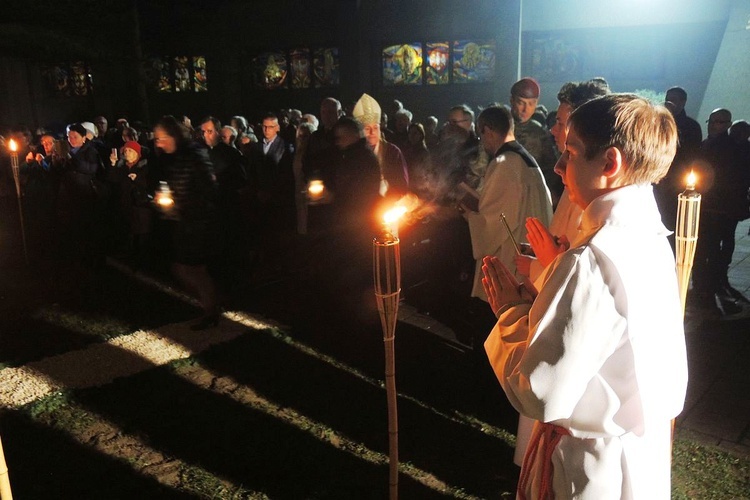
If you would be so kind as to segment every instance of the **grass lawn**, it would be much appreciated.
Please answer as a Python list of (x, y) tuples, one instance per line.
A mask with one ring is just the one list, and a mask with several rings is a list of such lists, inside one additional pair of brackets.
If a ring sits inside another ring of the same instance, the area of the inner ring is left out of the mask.
[[(246, 311), (268, 315), (286, 326), (253, 330), (194, 355), (95, 387), (58, 391), (20, 408), (4, 408), (0, 414), (0, 427), (13, 490), (17, 498), (182, 498), (261, 499), (386, 498), (388, 489), (386, 397), (382, 382), (383, 347), (377, 320), (361, 322), (355, 313), (339, 319), (315, 304), (315, 291), (298, 283), (291, 289), (282, 284), (266, 287), (247, 299)], [(491, 376), (475, 357), (452, 349), (420, 330), (400, 324), (397, 331), (397, 386), (399, 390), (400, 488), (401, 498), (513, 498), (518, 469), (511, 463), (516, 417)], [(35, 279), (3, 280), (0, 325), (0, 363), (10, 368), (77, 349), (82, 349), (137, 330), (156, 329), (167, 323), (186, 322), (198, 314), (196, 308), (108, 269), (105, 286), (95, 304), (82, 305), (60, 290), (46, 289)], [(750, 458), (737, 458), (678, 434), (673, 461), (673, 498), (750, 498)]]

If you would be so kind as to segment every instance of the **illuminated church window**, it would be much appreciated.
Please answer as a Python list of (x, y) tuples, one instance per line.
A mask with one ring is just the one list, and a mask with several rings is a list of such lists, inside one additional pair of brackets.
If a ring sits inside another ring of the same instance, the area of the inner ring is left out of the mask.
[(206, 64), (205, 57), (201, 56), (193, 56), (193, 87), (195, 92), (203, 92), (208, 90), (206, 70)]
[(449, 83), (450, 77), (450, 65), (449, 52), (450, 44), (447, 42), (429, 42), (425, 44), (425, 71), (426, 81), (428, 85), (445, 84)]
[(385, 48), (382, 53), (383, 75), (383, 84), (387, 86), (396, 85), (422, 85), (422, 79), (423, 57), (421, 43), (408, 43), (410, 44), (393, 45)]
[(254, 82), (257, 87), (268, 89), (274, 89), (283, 87), (285, 85), (288, 73), (287, 58), (283, 51), (273, 51), (264, 53), (253, 59), (253, 72)]
[(311, 53), (309, 48), (298, 48), (290, 51), (290, 87), (296, 89), (311, 88)]
[(146, 75), (151, 88), (161, 93), (180, 92), (206, 92), (208, 88), (206, 61), (204, 56), (155, 56), (148, 59), (146, 63)]
[(492, 81), (495, 75), (495, 69), (496, 49), (494, 40), (483, 41), (463, 40), (453, 42), (453, 83), (478, 82), (485, 82)]

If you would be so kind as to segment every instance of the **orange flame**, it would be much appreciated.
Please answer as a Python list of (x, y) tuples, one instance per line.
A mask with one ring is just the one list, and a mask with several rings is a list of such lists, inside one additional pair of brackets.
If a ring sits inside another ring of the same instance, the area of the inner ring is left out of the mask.
[(402, 218), (407, 211), (406, 207), (397, 205), (393, 208), (385, 212), (383, 219), (386, 224), (391, 224), (397, 221)]
[(697, 177), (695, 173), (691, 170), (687, 177), (687, 188), (690, 189), (694, 189), (696, 184)]
[(16, 152), (17, 150), (17, 145), (15, 140), (14, 139), (10, 139), (9, 142), (9, 148), (12, 152)]

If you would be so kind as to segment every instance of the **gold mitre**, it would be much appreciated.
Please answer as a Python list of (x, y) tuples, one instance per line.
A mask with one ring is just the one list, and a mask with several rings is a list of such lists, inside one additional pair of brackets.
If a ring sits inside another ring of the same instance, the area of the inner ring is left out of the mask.
[(356, 104), (353, 110), (353, 117), (358, 121), (364, 125), (371, 124), (379, 124), (381, 119), (381, 108), (376, 100), (367, 94), (365, 92)]

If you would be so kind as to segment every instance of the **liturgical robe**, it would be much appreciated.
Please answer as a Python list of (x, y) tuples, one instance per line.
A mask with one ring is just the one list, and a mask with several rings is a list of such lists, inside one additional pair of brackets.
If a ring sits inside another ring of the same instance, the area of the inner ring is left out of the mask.
[[(609, 499), (670, 499), (671, 420), (682, 411), (687, 383), (687, 366), (681, 306), (677, 288), (674, 260), (650, 185), (633, 185), (614, 190), (594, 200), (583, 213), (578, 245), (559, 256), (546, 271), (542, 288), (533, 305), (522, 304), (500, 311), (498, 321), (484, 345), (490, 362), (509, 400), (519, 412), (539, 422), (551, 423), (566, 430), (552, 454), (552, 487), (556, 498)], [(528, 465), (531, 479), (525, 497), (538, 498), (542, 464), (539, 460)]]

